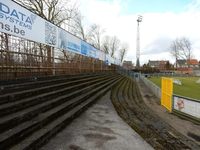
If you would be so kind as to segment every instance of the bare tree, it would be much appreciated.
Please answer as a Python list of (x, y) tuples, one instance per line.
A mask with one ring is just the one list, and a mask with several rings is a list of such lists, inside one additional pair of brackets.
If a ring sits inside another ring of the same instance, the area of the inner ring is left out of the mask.
[(128, 44), (127, 43), (123, 43), (120, 49), (119, 54), (120, 61), (123, 62), (125, 56), (128, 50)]
[[(190, 63), (190, 61), (192, 56), (192, 45), (189, 39), (185, 37), (181, 37), (183, 38), (177, 38), (176, 40), (172, 41), (171, 47), (170, 45), (171, 54), (175, 57), (177, 63), (178, 58), (179, 59), (183, 59), (187, 61), (188, 59)], [(188, 65), (189, 67), (189, 64)]]
[(114, 56), (117, 50), (118, 51), (119, 50), (120, 40), (115, 36), (114, 35), (111, 39), (110, 44), (110, 56), (113, 57), (114, 57)]
[(178, 46), (177, 42), (178, 44), (178, 39), (177, 39), (173, 41), (172, 42), (170, 46), (170, 51), (173, 57), (175, 57), (176, 61), (176, 64), (175, 62), (176, 65), (176, 69), (177, 67), (177, 60), (178, 60), (180, 56), (179, 55), (179, 50)]
[(102, 47), (101, 45), (103, 51), (107, 54), (111, 53), (110, 52), (110, 37), (109, 36), (105, 36), (103, 39), (102, 43)]
[(110, 54), (111, 57), (115, 57), (114, 56), (117, 51), (119, 51), (120, 44), (120, 40), (115, 36), (111, 37), (110, 36), (106, 36), (103, 38), (102, 47), (103, 51), (108, 54)]
[(1, 49), (0, 47), (1, 53), (1, 60), (0, 60), (1, 62), (6, 64), (7, 66), (12, 58), (12, 56), (10, 52), (9, 53), (10, 49), (10, 45), (9, 47), (10, 43), (10, 35), (5, 33), (1, 33), (0, 37), (0, 41)]
[(73, 26), (71, 32), (75, 35), (76, 35), (82, 39), (82, 40), (87, 41), (88, 39), (88, 31), (86, 31), (86, 28), (83, 22), (84, 22), (84, 17), (80, 14), (82, 13), (78, 13), (78, 15), (74, 18), (73, 22), (74, 20)]
[(99, 25), (95, 24), (94, 24), (90, 26), (89, 35), (88, 33), (89, 42), (96, 47), (96, 48), (101, 49), (101, 40), (102, 36), (105, 31), (105, 30), (100, 27)]
[(35, 13), (41, 17), (59, 26), (66, 21), (74, 18), (77, 14), (77, 9), (75, 5), (71, 5), (70, 0), (33, 0), (13, 0), (21, 4), (31, 11)]
[(191, 48), (192, 45), (189, 39), (184, 37), (180, 39), (178, 43), (179, 44), (180, 54), (180, 55), (188, 60), (192, 59), (191, 58), (192, 52), (192, 46)]

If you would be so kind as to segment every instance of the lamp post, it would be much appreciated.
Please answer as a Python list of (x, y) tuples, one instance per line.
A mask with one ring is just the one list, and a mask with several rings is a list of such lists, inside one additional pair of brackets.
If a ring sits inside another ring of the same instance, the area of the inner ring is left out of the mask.
[(136, 52), (136, 68), (140, 68), (140, 34), (139, 25), (141, 21), (142, 23), (142, 17), (140, 14), (137, 19), (137, 41), (136, 45), (137, 43)]

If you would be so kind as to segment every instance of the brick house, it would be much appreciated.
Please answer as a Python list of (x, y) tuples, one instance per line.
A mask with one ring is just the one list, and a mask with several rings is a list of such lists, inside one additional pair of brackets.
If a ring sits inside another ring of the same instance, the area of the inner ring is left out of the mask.
[(182, 59), (178, 59), (180, 60), (177, 60), (176, 64), (177, 62), (177, 68), (189, 68), (187, 67), (194, 68), (199, 68), (199, 63), (197, 59), (192, 59), (188, 60)]
[(188, 60), (180, 59), (179, 61), (178, 59), (176, 63), (177, 67), (177, 72), (179, 73), (188, 74), (192, 74), (194, 69), (199, 69), (199, 63), (197, 59), (192, 59)]
[(167, 69), (167, 64), (169, 64), (169, 61), (162, 60), (158, 60), (154, 61), (149, 60), (148, 65), (153, 68), (158, 69), (162, 71), (163, 70), (167, 70), (168, 68)]

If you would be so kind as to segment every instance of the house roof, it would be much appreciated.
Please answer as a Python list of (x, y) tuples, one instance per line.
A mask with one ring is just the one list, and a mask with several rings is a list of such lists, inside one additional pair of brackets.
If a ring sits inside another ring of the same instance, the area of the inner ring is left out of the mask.
[(191, 65), (198, 65), (199, 63), (197, 59), (189, 59), (191, 60), (187, 60), (187, 63)]
[(182, 65), (190, 64), (191, 65), (198, 65), (199, 63), (197, 59), (191, 59), (186, 61), (185, 59), (179, 59), (178, 61), (177, 59), (177, 64)]
[(123, 61), (123, 64), (131, 64), (132, 65), (133, 64), (132, 61)]
[(162, 64), (163, 65), (164, 65), (168, 62), (170, 61), (163, 61), (165, 60), (158, 61), (160, 60), (153, 61), (149, 60), (149, 65), (152, 66), (157, 66)]

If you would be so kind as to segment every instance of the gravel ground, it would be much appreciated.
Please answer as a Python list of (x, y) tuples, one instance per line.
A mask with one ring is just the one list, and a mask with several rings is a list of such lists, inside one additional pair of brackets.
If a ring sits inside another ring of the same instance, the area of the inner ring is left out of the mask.
[(147, 143), (130, 127), (118, 116), (110, 100), (110, 91), (96, 103), (75, 120), (61, 132), (59, 133), (53, 138), (45, 145), (40, 150), (152, 150), (153, 148)]

